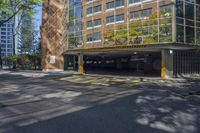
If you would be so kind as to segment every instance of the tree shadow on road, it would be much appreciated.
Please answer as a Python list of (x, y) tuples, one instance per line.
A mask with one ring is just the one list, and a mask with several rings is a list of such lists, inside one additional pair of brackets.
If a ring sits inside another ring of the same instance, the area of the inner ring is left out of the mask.
[[(60, 86), (69, 84), (68, 90), (78, 91), (82, 92), (82, 95), (76, 97), (77, 100), (69, 102), (45, 111), (28, 117), (22, 117), (11, 122), (7, 122), (6, 125), (0, 126), (0, 133), (2, 131), (6, 133), (200, 133), (200, 105), (192, 102), (170, 91), (175, 87), (173, 86), (168, 86), (164, 84), (162, 86), (152, 83), (139, 85), (134, 88), (121, 89), (120, 92), (115, 90), (120, 88), (112, 88), (100, 86), (95, 87), (87, 84), (71, 84), (62, 82), (58, 82)], [(48, 89), (48, 84), (42, 84), (43, 89)], [(183, 88), (189, 88), (189, 85), (179, 86)], [(92, 100), (100, 97), (100, 99), (94, 101)], [(52, 85), (56, 83), (53, 80)], [(27, 87), (24, 83), (22, 86)], [(109, 92), (111, 88), (113, 92)]]

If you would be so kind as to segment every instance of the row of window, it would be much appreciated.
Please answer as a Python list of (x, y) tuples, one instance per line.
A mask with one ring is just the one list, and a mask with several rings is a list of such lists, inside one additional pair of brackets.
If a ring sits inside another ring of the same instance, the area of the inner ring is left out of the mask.
[[(129, 4), (131, 4), (135, 3), (135, 4), (143, 2), (151, 1), (153, 0), (129, 0)], [(117, 0), (113, 1), (113, 4), (115, 2), (118, 3), (123, 2), (124, 4), (124, 0)], [(97, 0), (86, 0), (87, 2), (88, 3), (96, 1)]]
[(124, 21), (124, 14), (119, 14), (121, 15), (111, 16), (110, 16), (106, 18), (106, 22), (107, 24), (117, 22)]
[(8, 41), (4, 40), (1, 40), (0, 42), (3, 43), (7, 43), (5, 42), (9, 43), (12, 43), (12, 40), (6, 40)]
[(5, 28), (6, 27), (12, 27), (12, 24), (3, 24), (1, 27)]
[[(112, 9), (119, 7), (124, 6), (124, 0), (117, 0), (110, 2), (106, 3), (106, 8), (107, 10)], [(90, 14), (99, 12), (103, 9), (101, 9), (101, 5), (99, 5), (97, 6), (88, 8), (87, 10), (87, 14)], [(129, 0), (129, 4), (134, 4), (141, 3), (141, 0)], [(143, 2), (146, 2), (151, 1), (153, 0), (143, 0)], [(88, 0), (88, 2), (92, 1), (93, 0)]]
[(101, 19), (97, 19), (93, 21), (88, 21), (87, 23), (87, 27), (93, 27), (94, 26), (95, 27), (101, 25)]
[(12, 48), (12, 44), (9, 44), (5, 45), (7, 44), (2, 44), (1, 47), (2, 49), (7, 47), (8, 48)]
[[(130, 12), (130, 18), (133, 19), (137, 19), (143, 17), (145, 17), (151, 14), (152, 12), (152, 8), (148, 8), (150, 9), (145, 9), (141, 11), (136, 11)], [(109, 16), (106, 18), (106, 22), (107, 24), (117, 22), (124, 21), (125, 17), (124, 19), (124, 14), (120, 14), (115, 16), (113, 15), (114, 16)], [(87, 27), (94, 27), (92, 26), (96, 27), (101, 25), (101, 19), (97, 19), (93, 21), (88, 21), (87, 23)]]
[(10, 36), (1, 36), (1, 39), (12, 39), (12, 37)]
[(87, 42), (101, 41), (101, 33), (99, 32), (98, 32), (91, 34), (87, 35)]
[(1, 31), (6, 31), (6, 30), (7, 29), (7, 31), (13, 31), (12, 30), (12, 28), (7, 28), (1, 28)]
[(1, 35), (6, 35), (6, 34), (7, 33), (7, 35), (10, 35), (12, 34), (12, 32), (1, 32)]
[(1, 52), (7, 52), (5, 51), (9, 52), (13, 52), (13, 49), (1, 49)]
[[(6, 54), (5, 53), (1, 53), (1, 56), (4, 57), (6, 56)], [(12, 53), (7, 53), (7, 56), (8, 56), (12, 55)]]

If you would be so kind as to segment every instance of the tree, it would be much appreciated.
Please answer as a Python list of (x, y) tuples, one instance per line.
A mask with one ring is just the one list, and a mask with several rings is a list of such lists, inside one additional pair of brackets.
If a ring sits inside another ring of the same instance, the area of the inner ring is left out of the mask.
[[(41, 3), (41, 0), (1, 0), (0, 3), (0, 27), (5, 23), (11, 20), (17, 15), (21, 14), (24, 10), (28, 15), (33, 14), (33, 9)], [(6, 15), (7, 17), (8, 18), (4, 19), (3, 15)]]
[(18, 44), (19, 53), (23, 54), (28, 53), (26, 54), (31, 53), (34, 43), (35, 39), (34, 41), (35, 37), (35, 31), (36, 33), (33, 22), (33, 17), (29, 15), (25, 14), (22, 17), (22, 18), (19, 30), (19, 46)]
[(69, 36), (69, 48), (74, 48), (78, 47), (79, 43), (80, 45), (79, 38), (77, 36), (76, 37), (74, 33), (70, 33)]
[[(172, 40), (172, 25), (171, 10), (167, 10), (163, 11), (163, 10), (159, 12), (153, 12), (147, 16), (139, 19), (136, 19), (130, 22), (129, 27), (129, 35), (127, 35), (127, 26), (125, 25), (119, 25), (121, 26), (116, 25), (117, 28), (114, 31), (114, 28), (110, 30), (105, 31), (104, 34), (105, 44), (107, 44), (111, 43), (117, 45), (126, 45), (128, 40), (128, 44), (142, 44), (140, 43), (147, 44), (154, 44), (160, 42), (171, 42)], [(159, 33), (158, 31), (159, 28)], [(159, 17), (158, 15), (159, 13)], [(159, 26), (158, 24), (159, 22)]]
[[(26, 14), (31, 15), (34, 13), (34, 8), (40, 4), (41, 2), (41, 0), (1, 0), (0, 3), (0, 27), (5, 23), (11, 21), (13, 22), (13, 27), (12, 31), (13, 39), (13, 54), (15, 54), (15, 37), (17, 33), (16, 31), (18, 26), (19, 25), (21, 21), (18, 21), (18, 23), (16, 26), (16, 16), (20, 16), (23, 15), (24, 12), (26, 12)], [(0, 70), (2, 67), (2, 59), (0, 54)]]

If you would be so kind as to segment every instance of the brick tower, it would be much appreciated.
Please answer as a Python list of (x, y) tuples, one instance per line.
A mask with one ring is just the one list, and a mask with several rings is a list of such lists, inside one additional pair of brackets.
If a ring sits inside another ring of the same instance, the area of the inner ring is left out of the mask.
[(42, 40), (42, 67), (43, 71), (63, 71), (64, 69), (64, 65), (63, 52), (65, 48), (66, 44), (66, 22), (67, 14), (66, 12), (67, 8), (67, 4), (66, 0), (43, 0), (43, 17), (41, 30)]

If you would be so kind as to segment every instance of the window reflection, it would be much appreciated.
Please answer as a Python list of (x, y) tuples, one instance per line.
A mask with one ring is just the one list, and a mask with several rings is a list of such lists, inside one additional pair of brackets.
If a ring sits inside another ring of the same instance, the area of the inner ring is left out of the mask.
[[(197, 30), (200, 25), (200, 23), (197, 21), (200, 21), (200, 15), (199, 17), (200, 7), (200, 0), (196, 0), (196, 6), (195, 4), (195, 0), (177, 0), (176, 3), (176, 17), (177, 29), (177, 42), (188, 43), (194, 43), (196, 39), (195, 36), (195, 29), (197, 32)], [(196, 7), (196, 13), (195, 12), (195, 5)], [(196, 15), (196, 17), (194, 16)], [(196, 18), (196, 20), (194, 19)]]

